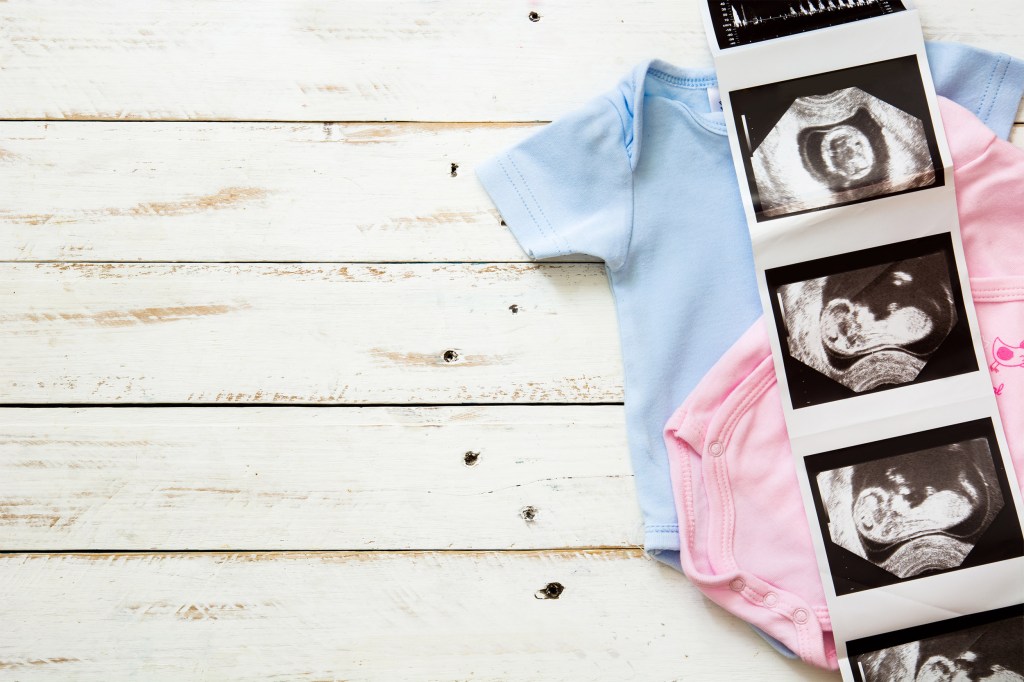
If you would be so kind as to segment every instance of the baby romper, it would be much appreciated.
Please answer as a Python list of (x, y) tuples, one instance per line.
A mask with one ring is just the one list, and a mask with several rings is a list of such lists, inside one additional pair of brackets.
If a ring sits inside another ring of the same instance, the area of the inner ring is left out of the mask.
[[(726, 352), (668, 421), (664, 432), (680, 526), (681, 562), (685, 573), (710, 599), (777, 639), (810, 664), (837, 669), (834, 639), (786, 429), (770, 350), (767, 327), (762, 317)], [(940, 97), (941, 114), (953, 158), (961, 230), (982, 337), (1018, 484), (1024, 486), (1024, 151), (998, 138), (967, 110)]]

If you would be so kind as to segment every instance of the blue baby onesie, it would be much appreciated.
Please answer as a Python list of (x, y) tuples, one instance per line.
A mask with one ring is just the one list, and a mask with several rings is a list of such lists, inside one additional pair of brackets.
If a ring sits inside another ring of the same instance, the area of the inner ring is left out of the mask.
[[(584, 253), (604, 260), (615, 300), (623, 355), (627, 435), (639, 502), (645, 524), (645, 550), (678, 569), (679, 534), (662, 431), (667, 419), (716, 361), (761, 314), (750, 242), (721, 112), (710, 112), (717, 82), (713, 71), (682, 69), (655, 60), (638, 65), (614, 90), (555, 122), (478, 168), (478, 176), (514, 235), (532, 259)], [(1024, 61), (952, 43), (930, 43), (927, 52), (937, 92), (971, 110), (1001, 137), (1008, 137), (1024, 88)]]

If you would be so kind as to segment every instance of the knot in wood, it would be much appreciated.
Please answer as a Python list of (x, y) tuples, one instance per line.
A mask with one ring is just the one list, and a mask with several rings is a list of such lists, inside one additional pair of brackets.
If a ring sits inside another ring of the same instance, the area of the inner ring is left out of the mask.
[(535, 598), (540, 599), (558, 599), (565, 589), (561, 583), (555, 582), (550, 582), (546, 586), (535, 593)]

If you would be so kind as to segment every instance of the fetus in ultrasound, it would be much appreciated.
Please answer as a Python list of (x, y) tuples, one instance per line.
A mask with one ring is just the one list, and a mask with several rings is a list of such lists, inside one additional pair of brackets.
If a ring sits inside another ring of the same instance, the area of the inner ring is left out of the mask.
[(881, 128), (865, 108), (859, 108), (855, 114), (844, 121), (831, 125), (807, 127), (798, 133), (797, 143), (804, 167), (817, 179), (835, 193), (860, 187), (875, 185), (885, 180), (889, 161), (888, 150)]
[(1024, 617), (1014, 617), (988, 624), (969, 628), (856, 656), (852, 658), (863, 682), (892, 682), (896, 680), (906, 680), (916, 682), (1024, 682)]
[(940, 252), (882, 265), (864, 268), (780, 286), (777, 290), (787, 336), (788, 352), (790, 356), (858, 393), (884, 385), (898, 385), (913, 381), (950, 333), (958, 319), (946, 257)]
[(833, 542), (902, 579), (911, 578), (930, 571), (949, 570), (960, 566), (1004, 505), (992, 456), (987, 439), (978, 438), (962, 442), (881, 459), (819, 473), (815, 478), (828, 517), (828, 532)]
[(797, 98), (752, 154), (751, 162), (762, 217), (774, 217), (886, 195), (934, 184), (936, 177), (924, 124), (921, 120), (855, 87), (842, 89), (831, 93)]

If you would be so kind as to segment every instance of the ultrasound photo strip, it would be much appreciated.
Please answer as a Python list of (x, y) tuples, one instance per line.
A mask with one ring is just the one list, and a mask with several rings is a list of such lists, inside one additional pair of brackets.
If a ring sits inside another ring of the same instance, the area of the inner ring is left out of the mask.
[[(730, 143), (751, 237), (760, 295), (773, 328), (772, 358), (784, 397), (783, 413), (799, 476), (832, 625), (838, 662), (847, 682), (857, 670), (877, 681), (1021, 680), (1017, 669), (1000, 663), (971, 669), (989, 651), (934, 641), (946, 647), (919, 660), (925, 635), (858, 650), (852, 644), (923, 624), (941, 614), (983, 612), (1023, 600), (1018, 574), (1024, 563), (1024, 523), (988, 375), (980, 371), (983, 358), (961, 244), (950, 157), (938, 116), (938, 99), (930, 80), (919, 16), (909, 2), (855, 1), (708, 0), (703, 17), (718, 72)], [(895, 647), (906, 666), (886, 668), (877, 652)]]
[(708, 0), (717, 41), (721, 49), (773, 39), (903, 11), (905, 7), (900, 0)]

